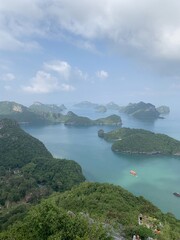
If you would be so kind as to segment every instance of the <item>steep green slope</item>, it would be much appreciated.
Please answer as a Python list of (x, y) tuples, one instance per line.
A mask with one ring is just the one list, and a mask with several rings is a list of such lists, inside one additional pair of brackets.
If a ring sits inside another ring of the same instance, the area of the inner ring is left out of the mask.
[(71, 212), (68, 212), (61, 208), (60, 208), (53, 203), (49, 201), (45, 201), (37, 206), (31, 209), (25, 218), (21, 222), (17, 222), (14, 226), (9, 229), (9, 231), (0, 233), (0, 240), (9, 240), (11, 239), (16, 240), (110, 240), (112, 239), (109, 235), (106, 229), (104, 229), (100, 223), (96, 222), (82, 214), (75, 214)]
[(151, 154), (180, 155), (180, 141), (174, 139), (164, 134), (156, 134), (152, 132), (141, 129), (120, 128), (120, 129), (106, 133), (105, 134), (103, 130), (98, 131), (98, 136), (104, 138), (104, 139), (109, 141), (113, 141), (112, 147), (112, 151), (135, 154), (133, 153), (144, 154)]
[(51, 154), (40, 141), (31, 136), (23, 131), (16, 122), (12, 120), (5, 119), (0, 121), (0, 206), (2, 210), (10, 207), (19, 201), (30, 202), (36, 202), (41, 198), (50, 194), (54, 191), (63, 191), (69, 189), (73, 186), (85, 180), (80, 166), (76, 162), (62, 159), (54, 159)]
[(34, 158), (38, 156), (47, 157), (52, 157), (51, 153), (46, 149), (43, 143), (28, 134), (22, 130), (19, 126), (16, 121), (11, 120), (7, 119), (2, 119), (4, 120), (0, 120), (0, 166), (5, 168), (6, 169), (12, 168), (21, 167), (28, 163)]
[(71, 188), (73, 186), (79, 184), (85, 180), (84, 176), (82, 174), (82, 170), (81, 168), (75, 161), (63, 159), (47, 158), (37, 158), (33, 160), (29, 163), (30, 164), (25, 165), (22, 169), (23, 174), (30, 176), (33, 176), (37, 183), (42, 185), (43, 186), (45, 185), (49, 187), (54, 191), (61, 191), (61, 192)]
[[(125, 239), (131, 239), (134, 234), (139, 234), (142, 240), (148, 237), (164, 240), (169, 239), (174, 240), (178, 240), (180, 236), (180, 221), (176, 220), (171, 214), (164, 214), (156, 207), (142, 197), (136, 197), (121, 187), (108, 184), (92, 183), (84, 183), (62, 194), (57, 193), (31, 210), (24, 220), (16, 224), (6, 232), (4, 232), (0, 235), (1, 239), (8, 239), (29, 240), (64, 239), (62, 240), (82, 239), (86, 240), (107, 239), (121, 239), (121, 237), (125, 235)], [(138, 222), (138, 217), (141, 213), (142, 221), (140, 226)], [(109, 238), (106, 232), (109, 232)], [(159, 230), (157, 235), (157, 229)]]
[[(176, 220), (173, 216), (168, 214), (164, 214), (156, 207), (148, 201), (141, 197), (135, 197), (135, 196), (119, 186), (109, 185), (111, 184), (89, 183), (84, 183), (77, 187), (72, 190), (73, 191), (66, 192), (60, 195), (59, 194), (52, 198), (57, 206), (62, 207), (67, 210), (70, 210), (76, 213), (80, 211), (87, 212), (95, 219), (100, 219), (103, 221), (113, 224), (122, 224), (125, 228), (127, 235), (134, 229), (138, 229), (138, 216), (140, 213), (147, 217), (156, 218), (157, 220), (155, 224), (159, 225), (159, 222), (162, 222), (163, 227), (167, 223), (170, 227), (170, 231), (172, 235), (176, 232), (175, 236), (180, 236), (180, 221)], [(138, 232), (135, 233), (138, 234)]]
[(26, 107), (20, 104), (14, 102), (4, 101), (2, 102), (0, 102), (0, 119), (7, 118), (15, 120), (19, 122), (25, 123), (36, 124), (44, 124), (48, 123), (48, 119), (44, 118), (43, 116), (31, 111)]

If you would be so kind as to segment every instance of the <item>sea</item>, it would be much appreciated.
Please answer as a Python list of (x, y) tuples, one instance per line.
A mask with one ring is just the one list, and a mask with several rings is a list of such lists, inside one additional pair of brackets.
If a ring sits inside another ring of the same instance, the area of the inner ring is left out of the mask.
[[(111, 143), (99, 138), (97, 133), (100, 128), (107, 132), (117, 128), (112, 126), (100, 126), (82, 127), (66, 126), (62, 124), (37, 127), (29, 126), (23, 126), (24, 130), (44, 143), (48, 150), (57, 158), (63, 158), (70, 160), (74, 160), (80, 164), (87, 180), (94, 182), (109, 183), (121, 186), (137, 196), (142, 196), (150, 201), (165, 213), (172, 213), (176, 218), (180, 219), (180, 198), (173, 195), (173, 192), (180, 192), (180, 157), (170, 156), (154, 156), (134, 155), (114, 153), (111, 149)], [(112, 114), (120, 115), (123, 123), (122, 127), (137, 128), (149, 130), (158, 133), (164, 133), (176, 139), (180, 140), (180, 115), (176, 110), (172, 111), (162, 119), (159, 119), (153, 122), (149, 121), (144, 122), (135, 119), (125, 114), (110, 110), (105, 113), (99, 113), (91, 108), (85, 109), (72, 107), (68, 109), (79, 115), (90, 117), (91, 119), (95, 119), (108, 116)], [(137, 176), (132, 176), (130, 173), (131, 169), (137, 172)]]

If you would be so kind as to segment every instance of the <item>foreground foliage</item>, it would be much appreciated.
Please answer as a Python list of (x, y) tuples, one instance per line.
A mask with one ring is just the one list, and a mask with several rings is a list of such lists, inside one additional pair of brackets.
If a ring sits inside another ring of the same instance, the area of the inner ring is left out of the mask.
[[(85, 182), (69, 191), (62, 193), (56, 193), (40, 204), (30, 210), (30, 211), (23, 220), (13, 225), (8, 231), (4, 232), (0, 235), (1, 239), (14, 239), (23, 240), (30, 239), (38, 240), (45, 239), (94, 239), (112, 239), (110, 236), (116, 235), (121, 236), (125, 236), (125, 239), (132, 239), (132, 235), (139, 234), (142, 240), (148, 237), (153, 237), (159, 239), (167, 239), (176, 240), (180, 238), (180, 222), (170, 214), (164, 214), (156, 207), (142, 197), (136, 197), (121, 187), (108, 184), (92, 183)], [(152, 220), (154, 224), (149, 230), (146, 225), (138, 225), (138, 216), (140, 213)], [(155, 233), (155, 229), (159, 226), (161, 233), (157, 235)], [(110, 235), (108, 236), (107, 231)]]
[(71, 212), (68, 212), (58, 207), (50, 201), (44, 201), (36, 207), (32, 208), (25, 218), (24, 218), (23, 222), (18, 222), (7, 232), (0, 234), (0, 238), (3, 240), (11, 240), (9, 239), (18, 240), (55, 240), (59, 239), (66, 240), (95, 240), (93, 239), (102, 240), (108, 240), (113, 239), (109, 235), (106, 229), (103, 228), (102, 225), (87, 218), (82, 214), (75, 214)]

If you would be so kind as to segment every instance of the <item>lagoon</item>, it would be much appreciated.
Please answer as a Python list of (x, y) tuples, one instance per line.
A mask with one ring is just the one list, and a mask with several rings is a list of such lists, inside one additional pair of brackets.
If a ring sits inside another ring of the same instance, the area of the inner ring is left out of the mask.
[[(168, 156), (148, 156), (117, 154), (111, 151), (111, 144), (98, 137), (97, 132), (101, 127), (105, 132), (113, 129), (114, 127), (103, 126), (103, 127), (96, 126), (88, 127), (71, 127), (61, 124), (57, 125), (52, 125), (41, 127), (36, 127), (24, 126), (23, 129), (43, 142), (50, 152), (56, 157), (61, 158), (72, 159), (78, 162), (81, 166), (88, 181), (94, 181), (112, 183), (123, 187), (138, 196), (141, 195), (156, 205), (164, 212), (170, 212), (180, 219), (180, 198), (174, 196), (172, 192), (180, 192), (180, 158)], [(123, 127), (140, 128), (146, 129), (155, 132), (164, 133), (179, 140), (180, 140), (180, 119), (177, 114), (172, 113), (164, 119), (159, 119), (154, 122), (141, 122), (119, 112), (123, 122)], [(108, 112), (104, 114), (97, 113), (91, 109), (70, 109), (77, 114), (90, 117), (93, 119), (106, 116), (116, 112)], [(131, 169), (135, 170), (138, 174), (137, 178), (129, 174)]]

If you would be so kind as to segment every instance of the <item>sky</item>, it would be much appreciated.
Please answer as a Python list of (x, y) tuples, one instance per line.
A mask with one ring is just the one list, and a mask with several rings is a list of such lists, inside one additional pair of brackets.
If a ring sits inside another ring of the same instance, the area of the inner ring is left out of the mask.
[(142, 101), (152, 103), (156, 105), (165, 105), (172, 106), (179, 101), (180, 93), (180, 0), (174, 0), (75, 0), (0, 0), (0, 101), (14, 101), (28, 106), (37, 101), (56, 104), (69, 103), (76, 103), (85, 100), (98, 103), (106, 103), (113, 101), (121, 105)]

